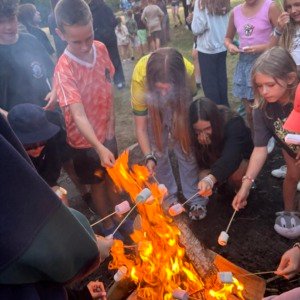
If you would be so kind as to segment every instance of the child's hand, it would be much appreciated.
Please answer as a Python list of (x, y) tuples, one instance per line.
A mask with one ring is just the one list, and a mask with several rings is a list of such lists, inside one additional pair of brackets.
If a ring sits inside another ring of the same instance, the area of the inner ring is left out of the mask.
[(275, 274), (280, 275), (288, 279), (292, 278), (294, 276), (299, 272), (300, 272), (300, 249), (297, 247), (293, 247), (284, 253), (282, 257), (279, 265), (275, 273)]
[(249, 194), (249, 189), (251, 188), (246, 188), (242, 186), (236, 195), (233, 200), (232, 205), (235, 210), (239, 210), (243, 208), (247, 205), (247, 198)]
[(57, 104), (57, 95), (55, 90), (53, 89), (52, 91), (47, 94), (44, 100), (47, 102), (48, 102), (44, 108), (46, 110), (54, 110)]
[(106, 300), (106, 294), (103, 283), (97, 280), (98, 281), (90, 281), (87, 285), (87, 287), (90, 293), (92, 298), (95, 299), (99, 299)]
[(237, 53), (241, 52), (239, 48), (235, 45), (231, 43), (231, 44), (228, 45), (228, 50), (230, 54), (234, 55), (235, 54), (239, 54)]
[(113, 167), (115, 162), (115, 158), (113, 154), (110, 150), (103, 146), (100, 150), (97, 151), (98, 154), (101, 162), (101, 165), (104, 167)]
[(193, 19), (193, 12), (189, 13), (186, 19), (186, 22), (189, 24), (191, 24)]
[(96, 235), (98, 249), (100, 254), (100, 262), (104, 261), (109, 255), (111, 247), (112, 247), (114, 241), (112, 240), (114, 239), (109, 239), (99, 235)]
[(290, 21), (290, 16), (287, 12), (283, 12), (278, 18), (278, 21), (277, 26), (276, 26), (279, 31), (283, 31), (286, 26)]
[[(198, 186), (199, 194), (204, 197), (208, 197), (212, 195), (212, 191), (215, 181), (215, 177), (214, 179), (213, 175), (209, 175), (205, 177), (198, 183)], [(213, 176), (214, 180), (212, 178)]]

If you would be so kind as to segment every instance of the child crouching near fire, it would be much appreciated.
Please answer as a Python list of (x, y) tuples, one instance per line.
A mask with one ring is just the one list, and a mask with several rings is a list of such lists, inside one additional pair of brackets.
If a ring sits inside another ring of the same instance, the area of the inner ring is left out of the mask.
[[(63, 112), (66, 124), (67, 134), (67, 141), (74, 151), (74, 162), (75, 170), (82, 184), (87, 184), (91, 186), (91, 192), (96, 211), (101, 218), (109, 214), (118, 200), (113, 190), (113, 185), (108, 176), (105, 167), (113, 167), (117, 153), (117, 146), (115, 136), (115, 130), (112, 85), (112, 80), (114, 73), (114, 69), (106, 48), (100, 41), (94, 41), (94, 36), (91, 13), (88, 5), (82, 0), (62, 0), (57, 3), (55, 10), (55, 15), (57, 23), (57, 32), (63, 41), (67, 41), (67, 47), (63, 54), (60, 58), (55, 69), (54, 81), (60, 106)], [(107, 235), (113, 232), (115, 226), (109, 218), (103, 225), (102, 234)]]

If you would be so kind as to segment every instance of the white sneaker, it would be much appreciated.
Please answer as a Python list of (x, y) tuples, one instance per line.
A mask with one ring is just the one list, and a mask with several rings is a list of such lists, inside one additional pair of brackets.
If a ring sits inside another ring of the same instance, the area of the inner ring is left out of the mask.
[(274, 137), (271, 137), (268, 142), (267, 147), (268, 154), (270, 154), (274, 149), (275, 145), (275, 141)]
[(297, 191), (300, 192), (300, 180), (297, 185)]
[[(287, 168), (286, 165), (284, 165), (279, 168), (272, 171), (271, 170), (271, 175), (277, 178), (285, 178), (287, 172)], [(300, 185), (298, 182), (299, 187), (300, 189)], [(298, 186), (297, 187), (298, 189)]]

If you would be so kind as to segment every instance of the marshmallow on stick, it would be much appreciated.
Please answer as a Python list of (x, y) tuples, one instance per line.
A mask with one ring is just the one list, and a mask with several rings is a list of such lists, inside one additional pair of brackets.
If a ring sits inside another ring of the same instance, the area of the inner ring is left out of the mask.
[(176, 216), (180, 214), (181, 212), (185, 211), (184, 207), (179, 203), (176, 204), (170, 207), (168, 211), (171, 216)]
[(138, 204), (142, 203), (151, 204), (152, 202), (151, 197), (153, 197), (151, 192), (148, 188), (144, 188), (136, 197), (136, 203), (127, 214), (115, 229), (111, 236), (113, 236), (122, 225), (129, 216), (131, 214)]
[(227, 227), (226, 230), (221, 232), (218, 238), (218, 241), (219, 245), (224, 246), (226, 246), (229, 238), (228, 232), (235, 215), (237, 211), (238, 210), (234, 210), (234, 211)]
[(115, 272), (114, 278), (115, 282), (119, 282), (120, 281), (126, 276), (127, 272), (128, 271), (126, 266), (121, 266), (118, 270), (116, 274)]
[(169, 211), (168, 211), (171, 216), (175, 216), (178, 215), (185, 210), (183, 207), (183, 206), (200, 194), (198, 192), (196, 193), (183, 203), (182, 204), (178, 203), (175, 204), (169, 208)]
[(91, 227), (95, 226), (97, 224), (102, 222), (108, 218), (114, 215), (115, 214), (121, 215), (127, 213), (130, 209), (130, 205), (128, 201), (124, 201), (119, 204), (115, 206), (115, 210), (114, 212), (99, 220), (92, 224), (91, 223)]

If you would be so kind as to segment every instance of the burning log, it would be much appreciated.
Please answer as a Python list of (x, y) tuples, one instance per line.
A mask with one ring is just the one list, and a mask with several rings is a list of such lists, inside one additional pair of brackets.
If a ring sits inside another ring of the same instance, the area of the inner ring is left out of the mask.
[(188, 226), (187, 217), (184, 215), (180, 215), (174, 219), (175, 223), (181, 232), (180, 239), (180, 243), (185, 247), (186, 251), (186, 255), (193, 265), (201, 277), (205, 284), (205, 288), (210, 288), (214, 285), (218, 271), (213, 262), (214, 260), (214, 255), (204, 247), (200, 241), (196, 237)]

